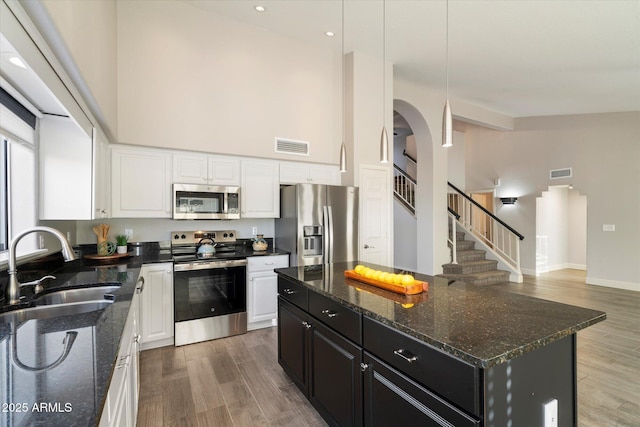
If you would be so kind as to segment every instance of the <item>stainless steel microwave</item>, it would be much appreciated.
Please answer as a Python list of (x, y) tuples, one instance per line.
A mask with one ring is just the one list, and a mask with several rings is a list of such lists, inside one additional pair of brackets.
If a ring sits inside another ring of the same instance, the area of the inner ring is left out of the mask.
[(191, 184), (185, 184), (173, 183), (173, 204), (172, 215), (173, 219), (240, 219), (240, 187), (234, 186), (222, 186)]

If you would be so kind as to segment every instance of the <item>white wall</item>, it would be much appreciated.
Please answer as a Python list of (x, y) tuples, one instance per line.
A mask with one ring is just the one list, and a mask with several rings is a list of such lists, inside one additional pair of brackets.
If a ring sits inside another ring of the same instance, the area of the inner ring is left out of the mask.
[(416, 249), (419, 244), (426, 243), (418, 240), (417, 233), (417, 225), (416, 218), (400, 203), (394, 199), (393, 205), (394, 233), (393, 267), (411, 271), (416, 271), (418, 266), (417, 259), (417, 253)]
[(448, 181), (464, 192), (465, 190), (465, 146), (464, 133), (454, 130), (453, 135), (453, 146), (447, 149), (448, 173)]
[[(566, 267), (568, 260), (568, 210), (567, 187), (550, 187), (548, 191), (542, 192), (542, 197), (536, 198), (536, 237), (537, 241), (536, 256), (536, 273), (557, 270)], [(516, 209), (516, 205), (505, 207), (508, 209)]]
[(118, 1), (118, 142), (131, 144), (260, 157), (299, 160), (300, 156), (274, 154), (274, 137), (311, 141), (311, 156), (304, 160), (334, 164), (338, 162), (341, 137), (340, 111), (341, 107), (340, 56), (332, 53), (331, 49), (311, 45), (180, 2), (168, 1)]
[[(536, 198), (536, 274), (567, 268), (580, 269), (586, 269), (586, 232), (587, 228), (586, 217), (586, 197), (581, 195), (574, 189), (570, 189), (566, 186), (551, 186), (547, 191), (543, 191), (541, 197)], [(509, 209), (515, 209), (515, 205)]]
[[(131, 241), (138, 242), (170, 241), (171, 231), (221, 230), (235, 230), (238, 238), (246, 239), (254, 237), (251, 233), (253, 226), (257, 227), (259, 234), (263, 234), (267, 238), (274, 238), (274, 219), (251, 219), (208, 221), (182, 221), (167, 219), (107, 219), (91, 221), (78, 221), (77, 223), (75, 239), (72, 239), (74, 244), (90, 244), (97, 243), (96, 237), (92, 230), (93, 226), (99, 224), (108, 224), (110, 228), (108, 237), (110, 241), (115, 241), (115, 235), (124, 234), (124, 229), (133, 229), (133, 236)], [(63, 223), (57, 226), (65, 228)]]
[[(84, 84), (94, 99), (85, 99), (93, 109), (97, 118), (109, 137), (113, 139), (117, 133), (117, 78), (116, 67), (117, 61), (116, 8), (117, 2), (106, 0), (81, 1), (73, 0), (43, 0), (42, 3), (62, 40), (66, 49), (59, 49), (50, 37), (49, 41), (57, 56), (64, 61), (63, 55), (68, 54), (81, 74), (79, 77), (82, 82), (77, 82), (81, 90)], [(69, 68), (67, 72), (74, 73)]]
[(568, 259), (568, 268), (570, 268), (586, 270), (587, 238), (587, 198), (579, 193), (576, 189), (568, 190)]
[[(517, 209), (498, 208), (496, 214), (525, 236), (521, 249), (522, 265), (524, 269), (535, 270), (535, 199), (551, 185), (570, 184), (587, 198), (587, 283), (640, 290), (640, 244), (640, 143), (640, 112), (528, 118), (517, 119), (515, 131), (504, 132), (468, 125), (465, 131), (467, 174), (467, 188), (492, 188), (494, 176), (501, 177), (501, 185), (497, 190), (497, 197), (517, 196)], [(573, 167), (573, 177), (569, 179), (549, 180), (549, 169)], [(616, 224), (616, 232), (602, 232), (602, 224)]]

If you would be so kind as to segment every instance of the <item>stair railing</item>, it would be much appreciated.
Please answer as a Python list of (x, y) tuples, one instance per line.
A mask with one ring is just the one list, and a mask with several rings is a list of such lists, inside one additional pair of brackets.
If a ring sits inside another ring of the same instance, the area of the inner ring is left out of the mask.
[(396, 165), (394, 163), (394, 195), (410, 210), (412, 214), (415, 214), (415, 197), (417, 189), (417, 182), (404, 171)]
[[(519, 233), (507, 224), (478, 203), (451, 183), (448, 183), (449, 188), (453, 190), (448, 193), (448, 209), (458, 215), (457, 221), (463, 228), (472, 233), (505, 261), (518, 271), (520, 271), (520, 241), (524, 239), (523, 235)], [(453, 227), (452, 231), (455, 236), (455, 227)], [(456, 250), (454, 245), (453, 253), (455, 254)]]
[(458, 264), (457, 259), (457, 243), (456, 226), (456, 222), (461, 217), (457, 213), (450, 208), (448, 208), (448, 221), (452, 221), (449, 225), (449, 230), (451, 230), (451, 236), (447, 239), (452, 248), (452, 264)]

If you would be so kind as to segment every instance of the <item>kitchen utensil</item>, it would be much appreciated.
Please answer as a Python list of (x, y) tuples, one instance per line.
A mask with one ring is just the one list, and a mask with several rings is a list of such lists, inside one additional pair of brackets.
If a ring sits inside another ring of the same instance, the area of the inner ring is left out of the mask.
[(213, 239), (209, 238), (201, 238), (197, 245), (197, 258), (209, 258), (215, 256), (215, 250), (216, 244)]

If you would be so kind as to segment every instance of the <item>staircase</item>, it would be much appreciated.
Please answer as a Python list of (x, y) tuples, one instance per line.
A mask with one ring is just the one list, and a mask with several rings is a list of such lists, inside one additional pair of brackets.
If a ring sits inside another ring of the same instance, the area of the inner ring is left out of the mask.
[(475, 249), (475, 242), (469, 240), (465, 240), (465, 233), (456, 231), (457, 264), (451, 263), (443, 265), (443, 274), (437, 276), (476, 285), (489, 285), (498, 283), (509, 282), (510, 273), (508, 271), (498, 270), (497, 267), (498, 261), (486, 259), (486, 251)]
[(415, 197), (417, 186), (417, 182), (404, 171), (396, 165), (394, 165), (394, 180), (393, 187), (395, 199), (399, 201), (412, 215), (415, 215)]

